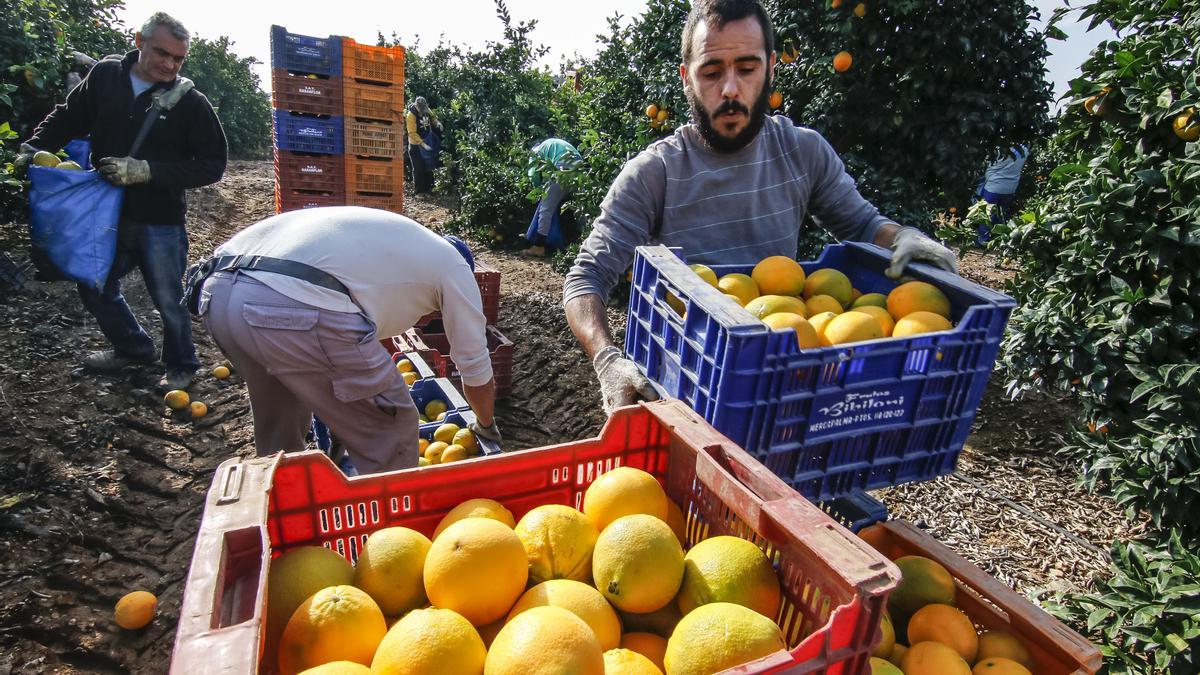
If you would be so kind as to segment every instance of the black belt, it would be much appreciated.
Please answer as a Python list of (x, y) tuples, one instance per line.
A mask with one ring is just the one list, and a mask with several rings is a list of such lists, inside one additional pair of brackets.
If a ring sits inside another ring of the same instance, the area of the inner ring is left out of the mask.
[(320, 269), (299, 262), (256, 255), (238, 255), (234, 256), (221, 256), (206, 262), (212, 265), (205, 276), (216, 272), (234, 270), (246, 270), (263, 271), (291, 277), (350, 296), (350, 290), (336, 278)]

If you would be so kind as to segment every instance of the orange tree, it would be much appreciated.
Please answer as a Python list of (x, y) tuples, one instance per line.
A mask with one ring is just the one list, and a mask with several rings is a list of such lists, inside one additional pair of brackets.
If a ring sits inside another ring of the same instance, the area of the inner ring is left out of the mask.
[(1113, 25), (1121, 39), (1102, 43), (1082, 66), (1082, 75), (1071, 83), (1071, 100), (1052, 141), (1053, 155), (1061, 160), (1027, 214), (996, 232), (1004, 254), (1020, 261), (1023, 272), (1011, 289), (1019, 302), (1006, 337), (1002, 362), (1014, 391), (1048, 386), (1076, 392), (1086, 415), (1065, 451), (1082, 461), (1086, 485), (1105, 488), (1130, 514), (1144, 513), (1156, 527), (1146, 541), (1113, 546), (1113, 575), (1094, 596), (1066, 596), (1060, 612), (1087, 626), (1110, 658), (1110, 672), (1200, 672), (1200, 556), (1200, 521), (1193, 517), (1200, 502), (1200, 362), (1200, 116), (1200, 4), (1194, 1), (1094, 0), (1083, 8), (1083, 17)]

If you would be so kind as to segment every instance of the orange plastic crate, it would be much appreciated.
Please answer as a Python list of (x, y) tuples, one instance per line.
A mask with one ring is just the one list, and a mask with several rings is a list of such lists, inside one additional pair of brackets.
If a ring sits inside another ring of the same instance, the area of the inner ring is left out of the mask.
[(383, 195), (397, 195), (403, 193), (404, 179), (404, 167), (401, 159), (383, 159), (359, 158), (352, 155), (346, 155), (344, 161), (345, 186), (348, 193), (373, 193)]
[(299, 546), (318, 545), (333, 549), (354, 562), (369, 534), (387, 527), (405, 526), (429, 535), (449, 509), (467, 499), (485, 497), (502, 501), (517, 519), (536, 506), (555, 503), (580, 508), (585, 489), (601, 474), (624, 464), (653, 473), (686, 515), (689, 544), (717, 535), (735, 535), (758, 544), (777, 564), (784, 599), (778, 620), (789, 648), (725, 672), (734, 673), (818, 673), (826, 675), (857, 675), (868, 672), (869, 651), (878, 639), (877, 627), (889, 593), (900, 579), (897, 568), (792, 490), (681, 402), (671, 400), (631, 406), (616, 411), (597, 438), (435, 466), (347, 479), (320, 451), (225, 461), (218, 469), (208, 496), (184, 592), (171, 667), (172, 673), (258, 672), (265, 611), (267, 573), (270, 559)]
[(342, 37), (342, 76), (358, 80), (398, 86), (402, 88), (404, 83), (405, 51), (403, 47), (383, 47), (360, 44), (352, 39)]
[(344, 122), (344, 131), (345, 137), (344, 151), (346, 155), (351, 156), (397, 159), (403, 157), (403, 125), (398, 122), (393, 124), (366, 121), (346, 118)]
[(920, 555), (941, 563), (956, 580), (957, 589), (956, 604), (973, 619), (980, 629), (998, 629), (1012, 634), (1029, 649), (1033, 662), (1032, 672), (1042, 675), (1091, 675), (1101, 667), (1102, 657), (1097, 648), (1081, 636), (1007, 586), (961, 557), (929, 535), (902, 519), (879, 524), (863, 529), (858, 535), (891, 560), (907, 555)]
[(285, 188), (276, 183), (275, 198), (276, 213), (280, 213), (310, 208), (346, 205), (346, 200), (343, 192), (314, 192), (291, 190)]
[(292, 74), (281, 68), (277, 68), (272, 71), (272, 108), (294, 112), (328, 116), (338, 116), (343, 114), (343, 83), (341, 78), (331, 78), (314, 75), (302, 75)]
[(398, 193), (393, 195), (380, 195), (357, 193), (347, 193), (345, 199), (345, 204), (351, 206), (359, 206), (379, 209), (389, 211), (400, 214), (404, 213), (404, 198), (402, 193)]
[(344, 102), (342, 112), (345, 117), (398, 123), (403, 121), (405, 113), (404, 104), (404, 87), (395, 85), (381, 85), (359, 82), (349, 77), (345, 77), (342, 97)]

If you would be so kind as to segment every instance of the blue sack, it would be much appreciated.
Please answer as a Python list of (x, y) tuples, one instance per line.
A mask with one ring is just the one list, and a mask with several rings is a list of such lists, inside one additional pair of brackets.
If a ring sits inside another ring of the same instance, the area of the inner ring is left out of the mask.
[(420, 155), (430, 169), (435, 169), (441, 167), (440, 156), (440, 152), (441, 136), (431, 129), (422, 135), (422, 141), (431, 148), (429, 150), (420, 147)]
[(79, 164), (85, 171), (91, 169), (90, 158), (90, 141), (86, 139), (75, 139), (68, 142), (63, 149), (69, 158)]
[[(564, 239), (560, 225), (559, 218), (559, 214), (555, 213), (551, 220), (550, 232), (546, 235), (544, 244), (547, 248), (558, 249), (562, 248), (564, 244)], [(533, 218), (524, 237), (533, 244), (538, 244), (538, 212), (540, 209), (540, 200), (537, 208), (535, 208)]]
[(72, 280), (97, 290), (104, 286), (114, 259), (124, 190), (107, 182), (95, 171), (80, 171), (30, 166), (28, 172), (30, 183), (30, 235), (34, 260), (39, 263), (39, 272), (47, 261), (63, 279)]

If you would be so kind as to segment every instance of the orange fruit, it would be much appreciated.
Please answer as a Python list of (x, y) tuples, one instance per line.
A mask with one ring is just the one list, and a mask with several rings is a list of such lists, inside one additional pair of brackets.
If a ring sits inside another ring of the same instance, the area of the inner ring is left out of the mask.
[(1001, 657), (993, 657), (979, 660), (972, 669), (972, 675), (1032, 675), (1031, 671), (1022, 664), (1010, 659)]
[(114, 609), (114, 620), (121, 627), (128, 630), (138, 630), (151, 622), (155, 614), (157, 606), (157, 599), (155, 595), (146, 591), (139, 590), (128, 593), (118, 600)]
[(1006, 632), (994, 630), (983, 631), (979, 638), (979, 649), (977, 655), (977, 661), (982, 661), (989, 658), (1000, 657), (1015, 661), (1027, 668), (1031, 668), (1033, 664), (1029, 650), (1012, 635)]
[(770, 328), (779, 330), (786, 329), (791, 329), (795, 331), (799, 349), (811, 349), (821, 346), (820, 339), (814, 326), (801, 315), (788, 312), (779, 312), (765, 317), (762, 321)]
[(520, 539), (510, 526), (489, 518), (470, 517), (451, 524), (435, 538), (427, 556), (423, 572), (424, 586), (430, 602), (433, 606), (458, 612), (477, 627), (488, 624), (504, 616), (524, 591), (528, 577), (528, 560)]
[(896, 642), (890, 654), (886, 659), (897, 666), (901, 664), (904, 655), (908, 648), (900, 642)]
[(684, 572), (684, 558), (681, 546), (668, 525), (661, 519), (646, 514), (635, 514), (618, 518), (600, 532), (592, 557), (592, 572), (595, 585), (613, 605), (626, 612), (648, 613), (660, 609), (674, 599), (680, 587)]
[(669, 638), (682, 617), (676, 602), (669, 602), (661, 608), (652, 612), (642, 613), (635, 613), (618, 610), (624, 629), (629, 632), (642, 632), (655, 634), (665, 639)]
[(769, 106), (773, 109), (779, 109), (783, 104), (783, 97), (781, 93), (777, 91), (773, 91), (770, 95), (768, 100)]
[(508, 623), (524, 612), (536, 607), (554, 606), (566, 609), (584, 621), (594, 633), (603, 651), (618, 647), (621, 636), (621, 624), (616, 612), (601, 593), (591, 585), (569, 579), (555, 579), (538, 584), (526, 591), (517, 601), (508, 614)]
[(889, 312), (897, 321), (915, 311), (929, 311), (947, 318), (951, 318), (951, 307), (949, 299), (941, 290), (931, 284), (920, 281), (909, 281), (898, 286), (889, 293), (886, 300), (886, 306)]
[(779, 295), (762, 295), (745, 304), (745, 309), (757, 318), (762, 319), (772, 314), (783, 312), (796, 314), (804, 318), (808, 316), (806, 304), (799, 297)]
[(603, 656), (606, 675), (662, 675), (661, 669), (645, 656), (635, 651), (621, 648), (615, 648), (604, 652)]
[(757, 284), (751, 276), (738, 273), (730, 273), (718, 279), (718, 288), (724, 292), (736, 296), (743, 307), (761, 294)]
[(823, 295), (815, 295), (807, 299), (806, 303), (806, 310), (809, 316), (813, 316), (823, 313), (828, 312), (836, 314), (841, 314), (844, 310), (843, 305), (831, 296), (822, 294)]
[(620, 648), (640, 653), (647, 658), (661, 670), (665, 670), (664, 658), (667, 647), (667, 639), (653, 633), (643, 632), (628, 632), (621, 636)]
[(852, 57), (850, 53), (846, 51), (840, 51), (833, 59), (833, 67), (836, 72), (841, 73), (848, 71), (851, 67), (852, 63)]
[(946, 604), (934, 603), (922, 607), (913, 614), (907, 624), (907, 637), (910, 645), (926, 641), (935, 641), (951, 647), (968, 663), (974, 663), (978, 650), (978, 636), (973, 623), (967, 615), (956, 607)]
[(714, 271), (706, 265), (700, 264), (692, 264), (688, 267), (699, 276), (707, 283), (711, 286), (717, 287), (717, 277)]
[(449, 446), (446, 442), (437, 441), (427, 445), (422, 455), (426, 459), (432, 464), (437, 464), (441, 462), (442, 455)]
[(305, 546), (291, 550), (270, 561), (267, 584), (267, 614), (264, 659), (268, 665), (274, 663), (278, 653), (278, 642), (293, 612), (308, 598), (318, 591), (327, 587), (352, 584), (355, 572), (350, 562), (335, 551), (319, 546)]
[(926, 333), (949, 330), (953, 327), (947, 319), (933, 312), (917, 311), (909, 314), (897, 321), (893, 329), (892, 337), (902, 337)]
[(876, 320), (882, 332), (883, 337), (891, 337), (893, 333), (895, 322), (889, 313), (884, 308), (872, 305), (863, 305), (856, 308), (852, 308), (849, 313), (862, 313), (870, 316)]
[(885, 611), (881, 614), (880, 625), (881, 640), (872, 651), (872, 656), (888, 660), (896, 643), (896, 637), (894, 627), (887, 612)]
[(861, 18), (865, 16), (867, 9), (865, 3), (858, 3), (854, 9), (854, 13), (856, 17)]
[(353, 586), (340, 585), (321, 589), (304, 601), (291, 616), (280, 639), (279, 656), (279, 670), (284, 675), (296, 673), (312, 667), (333, 661), (345, 660), (368, 665), (387, 632), (386, 620), (378, 606), (365, 592)]
[(228, 378), (231, 373), (230, 369), (223, 365), (220, 365), (213, 368), (211, 373), (215, 379), (222, 380)]
[(925, 605), (937, 603), (955, 606), (956, 589), (954, 578), (940, 563), (925, 557), (909, 555), (900, 557), (893, 561), (900, 571), (902, 576), (899, 584), (889, 597), (888, 608), (892, 618), (902, 624), (908, 621), (910, 616)]
[(396, 368), (399, 373), (415, 372), (415, 366), (409, 358), (402, 358), (396, 362)]
[(471, 454), (463, 445), (453, 444), (447, 447), (443, 452), (439, 463), (445, 464), (463, 460), (470, 458)]
[(205, 403), (198, 401), (194, 401), (189, 404), (189, 411), (192, 418), (197, 419), (202, 418), (207, 415), (208, 409), (207, 405)]
[(955, 650), (950, 647), (937, 642), (927, 641), (914, 644), (904, 653), (899, 666), (905, 675), (972, 675), (970, 667)]
[(344, 660), (326, 663), (303, 671), (298, 675), (372, 675), (371, 667), (358, 663)]
[(865, 306), (875, 306), (886, 309), (887, 304), (886, 295), (879, 293), (868, 293), (859, 296), (852, 301), (850, 308), (855, 309)]
[(686, 616), (697, 607), (716, 602), (734, 603), (750, 608), (771, 619), (778, 613), (781, 601), (779, 581), (770, 561), (759, 547), (747, 540), (732, 536), (715, 536), (697, 543), (684, 557), (684, 573), (677, 599), (681, 613)]
[(832, 0), (831, 5), (832, 9), (837, 9), (842, 5), (843, 1), (844, 0)]
[(482, 671), (486, 657), (486, 647), (480, 635), (467, 619), (450, 610), (431, 607), (408, 612), (390, 628), (378, 647), (371, 662), (371, 672), (378, 675), (435, 675), (443, 673), (478, 673)]
[(825, 338), (824, 333), (829, 323), (838, 315), (832, 312), (822, 312), (807, 319), (817, 334), (820, 346), (832, 346), (832, 343)]
[(645, 110), (645, 115), (652, 120), (656, 118), (659, 112), (658, 106), (652, 103), (647, 106)]
[(667, 121), (669, 117), (669, 111), (664, 108), (659, 110), (655, 118), (655, 120), (661, 124)]
[(838, 270), (830, 268), (825, 268), (814, 271), (804, 282), (803, 297), (807, 300), (818, 295), (827, 295), (836, 300), (840, 308), (849, 307), (853, 300), (853, 285), (847, 276)]
[(870, 675), (904, 675), (904, 673), (894, 664), (882, 658), (872, 656), (869, 661), (870, 665)]
[(798, 296), (804, 291), (806, 275), (801, 265), (793, 259), (787, 256), (778, 255), (768, 257), (758, 262), (753, 269), (750, 276), (757, 286), (757, 292), (762, 295)]
[(415, 372), (407, 372), (401, 374), (404, 381), (407, 386), (411, 386), (420, 379), (419, 375)]
[(723, 602), (714, 602), (697, 608), (682, 619), (669, 639), (664, 661), (667, 672), (673, 675), (708, 675), (764, 657), (786, 647), (786, 642), (778, 625), (771, 619), (741, 605)]
[(537, 584), (553, 579), (572, 579), (578, 581), (590, 581), (592, 554), (599, 532), (584, 514), (568, 506), (557, 504), (549, 504), (536, 507), (525, 514), (514, 530), (522, 542), (529, 564), (530, 583)]
[(489, 648), (496, 637), (505, 624), (507, 617), (504, 617), (492, 623), (478, 627), (477, 630), (485, 645)]
[(182, 390), (171, 390), (164, 397), (165, 404), (172, 410), (181, 410), (189, 406), (190, 402), (190, 397), (186, 391)]
[(558, 673), (571, 673), (575, 675), (603, 675), (605, 671), (603, 651), (595, 634), (584, 621), (566, 609), (553, 606), (544, 606), (531, 608), (513, 618), (500, 630), (487, 653), (483, 675), (506, 675), (517, 673), (532, 675), (548, 675)]
[(369, 536), (355, 565), (353, 585), (369, 594), (386, 616), (397, 617), (426, 604), (427, 600), (424, 587), (422, 571), (431, 543), (423, 534), (405, 527), (389, 527), (377, 531)]
[(592, 523), (597, 532), (603, 532), (608, 525), (621, 517), (636, 514), (645, 514), (666, 521), (668, 497), (656, 478), (647, 472), (632, 467), (622, 466), (600, 475), (587, 489), (583, 499), (583, 512)]
[(876, 319), (868, 314), (855, 311), (838, 315), (827, 324), (823, 333), (825, 339), (833, 345), (845, 344), (883, 338), (883, 332), (882, 327)]
[(675, 501), (668, 498), (668, 512), (666, 521), (679, 541), (681, 546), (685, 545), (687, 524), (685, 515), (682, 510)]
[(1195, 108), (1191, 108), (1178, 114), (1174, 119), (1172, 125), (1174, 133), (1181, 139), (1188, 142), (1192, 142), (1200, 139), (1200, 119), (1197, 118)]

